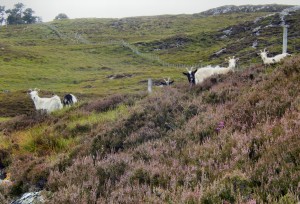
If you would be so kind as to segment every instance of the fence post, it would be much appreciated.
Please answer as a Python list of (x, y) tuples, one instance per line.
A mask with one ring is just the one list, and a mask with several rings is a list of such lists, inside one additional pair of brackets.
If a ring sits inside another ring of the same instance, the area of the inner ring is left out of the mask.
[(152, 79), (150, 78), (148, 78), (148, 93), (151, 93), (152, 91)]
[(288, 26), (286, 25), (284, 25), (283, 28), (283, 42), (282, 53), (287, 53), (287, 30)]

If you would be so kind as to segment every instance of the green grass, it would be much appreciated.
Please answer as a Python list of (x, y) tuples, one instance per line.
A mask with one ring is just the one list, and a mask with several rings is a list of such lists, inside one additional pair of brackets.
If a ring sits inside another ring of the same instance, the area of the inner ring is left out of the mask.
[(127, 108), (125, 105), (121, 105), (116, 108), (117, 109), (106, 111), (108, 112), (94, 113), (94, 112), (90, 114), (86, 115), (81, 115), (83, 116), (77, 115), (71, 116), (70, 121), (68, 124), (68, 129), (73, 130), (71, 129), (76, 129), (76, 127), (81, 126), (91, 126), (108, 122), (112, 122), (119, 118), (120, 116), (125, 117), (123, 116), (127, 114)]
[(17, 152), (22, 152), (26, 152), (33, 153), (39, 155), (46, 155), (51, 153), (51, 154), (60, 152), (65, 151), (69, 148), (75, 144), (76, 140), (73, 138), (66, 138), (62, 137), (59, 135), (49, 134), (45, 133), (45, 129), (48, 129), (44, 126), (38, 126), (30, 129), (26, 131), (20, 132), (18, 136), (19, 141), (19, 145), (21, 149)]
[(0, 117), (0, 122), (5, 122), (11, 119), (10, 117)]
[[(238, 23), (254, 19), (258, 16), (265, 15), (265, 13), (255, 13), (253, 14), (235, 14), (220, 16), (203, 17), (198, 15), (186, 15), (132, 18), (120, 19), (82, 19), (55, 21), (44, 24), (8, 26), (0, 28), (0, 47), (4, 47), (0, 51), (0, 59), (2, 63), (0, 69), (0, 78), (1, 88), (13, 91), (24, 90), (37, 87), (41, 89), (57, 93), (71, 92), (81, 94), (94, 94), (102, 96), (115, 93), (124, 93), (145, 90), (147, 85), (141, 82), (148, 78), (159, 79), (169, 76), (177, 81), (185, 80), (180, 71), (173, 67), (165, 67), (154, 61), (137, 56), (129, 49), (119, 44), (104, 44), (107, 42), (125, 40), (130, 43), (143, 42), (163, 41), (175, 35), (184, 35), (196, 42), (179, 49), (157, 52), (148, 51), (145, 53), (155, 54), (168, 63), (195, 64), (202, 60), (207, 61), (211, 53), (223, 47), (222, 43), (215, 43), (208, 34)], [(133, 74), (131, 78), (108, 80), (108, 76), (114, 74), (125, 74)], [(75, 40), (75, 33), (79, 33), (84, 39), (94, 44), (83, 44)], [(212, 46), (207, 48), (205, 43), (196, 41), (204, 37), (200, 36), (207, 36), (203, 38)], [(46, 25), (53, 25), (57, 30), (53, 30)], [(143, 51), (143, 47), (138, 47)]]

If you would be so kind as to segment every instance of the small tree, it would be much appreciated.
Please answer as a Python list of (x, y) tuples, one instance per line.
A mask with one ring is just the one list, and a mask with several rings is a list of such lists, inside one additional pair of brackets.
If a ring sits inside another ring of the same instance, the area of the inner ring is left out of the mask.
[(0, 25), (2, 25), (5, 20), (5, 16), (4, 18), (5, 12), (5, 6), (0, 6)]
[(58, 14), (55, 18), (55, 20), (68, 19), (69, 19), (67, 15), (63, 13)]
[(6, 12), (8, 15), (7, 20), (7, 24), (23, 24), (22, 15), (23, 8), (25, 7), (24, 4), (20, 3), (16, 3), (18, 4), (15, 4), (13, 9), (10, 9), (6, 10)]
[(28, 8), (23, 12), (23, 15), (22, 19), (25, 24), (30, 24), (35, 23), (37, 22), (37, 18), (39, 17), (33, 16), (34, 11), (30, 8)]
[(9, 9), (5, 11), (8, 16), (7, 17), (7, 23), (8, 25), (17, 24), (29, 24), (36, 23), (39, 18), (35, 16), (33, 16), (34, 11), (30, 8), (28, 8), (24, 10), (25, 6), (21, 3), (16, 3), (18, 4), (15, 4), (13, 9)]

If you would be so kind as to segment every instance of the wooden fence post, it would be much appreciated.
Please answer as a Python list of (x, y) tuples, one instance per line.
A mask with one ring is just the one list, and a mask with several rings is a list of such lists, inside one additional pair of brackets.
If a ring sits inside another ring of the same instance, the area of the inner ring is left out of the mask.
[(288, 28), (287, 30), (288, 26), (286, 25), (284, 25), (283, 28), (283, 42), (282, 53), (287, 53), (287, 39), (288, 41), (287, 36), (287, 32)]
[(152, 91), (152, 79), (150, 78), (148, 78), (148, 93), (151, 93)]

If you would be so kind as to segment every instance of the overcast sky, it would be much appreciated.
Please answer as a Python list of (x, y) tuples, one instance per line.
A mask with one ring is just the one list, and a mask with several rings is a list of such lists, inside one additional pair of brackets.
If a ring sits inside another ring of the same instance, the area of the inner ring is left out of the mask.
[(263, 4), (272, 4), (274, 3), (279, 4), (300, 5), (300, 0), (224, 0), (148, 0), (0, 0), (0, 6), (5, 6), (6, 9), (11, 9), (17, 3), (23, 3), (26, 8), (32, 8), (35, 12), (35, 16), (42, 17), (43, 22), (51, 21), (60, 13), (65, 13), (70, 18), (88, 18), (92, 17), (101, 18), (117, 18), (137, 16), (147, 16), (169, 14), (189, 14), (198, 13), (213, 8), (225, 5), (243, 5), (250, 4), (254, 5)]

